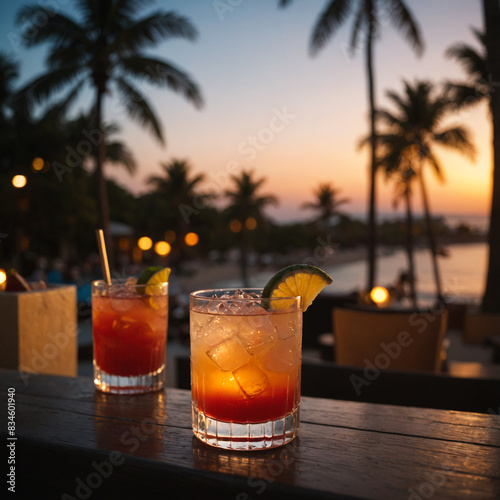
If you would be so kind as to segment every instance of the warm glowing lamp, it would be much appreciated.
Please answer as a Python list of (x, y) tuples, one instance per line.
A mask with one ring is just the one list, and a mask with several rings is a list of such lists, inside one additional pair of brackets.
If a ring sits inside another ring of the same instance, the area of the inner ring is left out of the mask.
[(45, 163), (43, 159), (39, 157), (37, 157), (33, 159), (32, 164), (32, 169), (37, 172), (39, 172), (43, 170), (45, 165)]
[(15, 175), (12, 179), (12, 185), (16, 188), (22, 188), (26, 185), (27, 181), (26, 177), (23, 175)]
[(370, 295), (371, 300), (379, 307), (383, 307), (388, 304), (390, 296), (390, 295), (387, 289), (383, 287), (377, 286), (371, 290)]
[(4, 269), (0, 269), (0, 291), (1, 291), (5, 290), (7, 278), (7, 275)]
[(257, 220), (253, 217), (248, 217), (245, 222), (245, 225), (248, 230), (252, 230), (256, 229), (257, 225)]
[(140, 238), (139, 239), (137, 243), (138, 246), (141, 250), (146, 251), (152, 248), (153, 244), (153, 243), (150, 237), (145, 236)]
[(164, 241), (157, 241), (154, 246), (154, 250), (157, 254), (161, 256), (165, 256), (169, 254), (171, 250), (171, 246), (168, 242)]
[(186, 245), (189, 246), (195, 246), (199, 241), (199, 237), (196, 233), (192, 232), (190, 232), (186, 234), (184, 240)]

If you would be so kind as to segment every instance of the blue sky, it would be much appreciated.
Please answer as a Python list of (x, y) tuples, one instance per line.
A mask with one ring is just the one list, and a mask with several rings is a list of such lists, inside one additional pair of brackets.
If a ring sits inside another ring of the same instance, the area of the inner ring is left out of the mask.
[[(362, 46), (352, 58), (346, 52), (353, 20), (348, 21), (317, 56), (311, 57), (307, 50), (312, 25), (327, 2), (323, 0), (295, 0), (285, 9), (277, 8), (278, 0), (174, 0), (155, 2), (152, 7), (172, 10), (189, 18), (199, 31), (198, 41), (170, 40), (148, 52), (173, 62), (189, 73), (202, 89), (206, 106), (197, 111), (180, 96), (169, 91), (143, 87), (162, 121), (168, 145), (163, 148), (145, 131), (125, 117), (117, 101), (111, 96), (106, 103), (106, 118), (119, 122), (122, 127), (121, 137), (133, 151), (139, 163), (139, 172), (132, 178), (113, 166), (107, 174), (136, 193), (145, 192), (147, 176), (160, 172), (160, 163), (176, 158), (189, 160), (195, 173), (202, 171), (207, 175), (206, 188), (221, 190), (230, 188), (229, 174), (253, 168), (257, 176), (267, 178), (261, 193), (276, 194), (281, 204), (268, 212), (275, 218), (287, 220), (312, 216), (300, 209), (302, 203), (313, 200), (313, 191), (321, 182), (333, 182), (350, 201), (345, 210), (353, 212), (365, 212), (368, 189), (368, 151), (358, 150), (359, 140), (368, 133), (367, 85)], [(460, 79), (464, 76), (458, 64), (444, 57), (445, 50), (454, 43), (461, 41), (475, 44), (470, 27), (482, 27), (481, 1), (477, 0), (406, 0), (420, 26), (425, 44), (424, 56), (418, 58), (396, 30), (384, 20), (382, 34), (375, 47), (376, 92), (379, 106), (388, 106), (384, 94), (388, 89), (400, 91), (402, 79), (427, 79), (437, 84), (447, 78)], [(474, 164), (455, 153), (438, 151), (445, 170), (446, 184), (441, 184), (428, 173), (432, 209), (438, 213), (469, 213), (486, 214), (489, 208), (489, 183), (491, 174), (490, 131), (487, 108), (483, 106), (450, 118), (448, 123), (467, 125), (472, 131), (479, 154)], [(0, 7), (2, 35), (0, 49), (11, 54), (21, 62), (21, 84), (43, 71), (44, 48), (25, 49), (18, 43), (26, 33), (27, 22), (14, 25), (14, 15), (22, 4), (52, 5), (64, 12), (73, 13), (74, 2), (67, 0), (40, 0), (33, 2), (3, 0)], [(393, 190), (380, 178), (379, 210), (392, 212)], [(92, 93), (85, 90), (77, 106), (84, 108), (91, 105)]]

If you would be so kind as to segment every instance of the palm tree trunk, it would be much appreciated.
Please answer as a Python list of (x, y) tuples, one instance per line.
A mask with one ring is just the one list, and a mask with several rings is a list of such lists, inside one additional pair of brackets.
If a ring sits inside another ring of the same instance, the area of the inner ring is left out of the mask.
[(429, 241), (429, 246), (431, 254), (436, 290), (436, 297), (438, 302), (443, 302), (444, 300), (442, 293), (441, 281), (437, 257), (437, 247), (432, 226), (432, 222), (430, 214), (430, 209), (423, 174), (422, 161), (420, 160), (419, 174), (418, 175), (422, 195), (424, 210), (424, 214), (427, 230)]
[(104, 91), (100, 85), (97, 85), (96, 94), (95, 126), (99, 133), (98, 140), (98, 150), (96, 156), (96, 173), (99, 204), (99, 218), (100, 226), (103, 231), (106, 244), (109, 264), (112, 269), (114, 260), (110, 227), (110, 218), (106, 182), (104, 177), (103, 168), (105, 157), (105, 140), (102, 123), (102, 103)]
[(375, 181), (376, 177), (376, 149), (375, 108), (375, 96), (372, 47), (373, 41), (373, 23), (370, 21), (366, 49), (366, 61), (368, 77), (369, 106), (370, 110), (370, 143), (371, 149), (370, 172), (370, 188), (369, 203), (368, 226), (368, 275), (367, 290), (369, 291), (374, 287), (376, 278), (376, 219), (375, 215), (376, 199)]
[[(500, 92), (493, 87), (490, 94), (490, 107), (493, 125), (493, 170), (491, 207), (488, 239), (489, 249), (488, 267), (485, 292), (482, 301), (482, 311), (486, 313), (498, 313), (500, 309)], [(487, 64), (490, 81), (495, 85), (500, 81), (500, 8), (498, 0), (483, 0), (483, 11), (485, 24), (487, 59)]]
[(416, 276), (413, 255), (413, 219), (411, 207), (411, 194), (409, 185), (407, 185), (405, 189), (406, 212), (407, 228), (407, 234), (406, 247), (408, 262), (410, 285), (410, 298), (413, 306), (417, 308), (417, 303), (415, 279)]

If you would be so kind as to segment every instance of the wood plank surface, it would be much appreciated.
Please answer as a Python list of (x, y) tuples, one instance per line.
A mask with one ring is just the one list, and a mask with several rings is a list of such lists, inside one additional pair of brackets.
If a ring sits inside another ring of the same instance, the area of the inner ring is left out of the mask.
[[(284, 447), (258, 452), (236, 452), (219, 450), (200, 443), (191, 433), (190, 392), (170, 388), (153, 394), (134, 396), (113, 396), (95, 391), (91, 379), (48, 376), (33, 376), (25, 382), (17, 372), (0, 370), (0, 388), (5, 396), (9, 387), (16, 390), (17, 486), (28, 495), (20, 498), (191, 498), (202, 495), (206, 498), (354, 498), (377, 499), (500, 499), (500, 416), (308, 398), (302, 398), (300, 437)], [(2, 424), (1, 432), (5, 444), (7, 424)]]

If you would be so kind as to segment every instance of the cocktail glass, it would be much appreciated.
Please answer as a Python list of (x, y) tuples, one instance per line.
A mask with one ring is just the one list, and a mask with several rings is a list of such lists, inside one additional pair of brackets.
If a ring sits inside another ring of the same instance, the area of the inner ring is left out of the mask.
[(168, 313), (168, 284), (150, 285), (136, 285), (133, 278), (126, 280), (113, 280), (109, 286), (103, 281), (92, 282), (92, 306), (94, 365), (94, 382), (96, 387), (103, 392), (123, 394), (137, 394), (158, 390), (163, 387), (165, 374)]
[(301, 297), (261, 299), (262, 289), (219, 289), (193, 292), (190, 297), (191, 377), (192, 401), (192, 424), (194, 433), (201, 441), (219, 448), (239, 450), (257, 450), (283, 445), (296, 437), (299, 429), (300, 386), (302, 343), (302, 320)]

